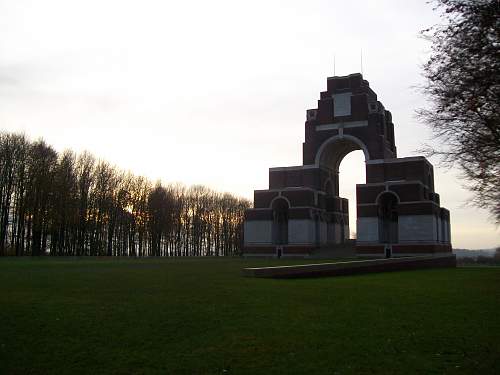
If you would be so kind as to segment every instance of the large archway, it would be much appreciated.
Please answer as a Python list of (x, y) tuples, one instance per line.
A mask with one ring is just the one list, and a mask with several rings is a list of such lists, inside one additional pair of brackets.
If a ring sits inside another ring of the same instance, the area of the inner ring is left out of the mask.
[(346, 155), (352, 151), (358, 150), (362, 150), (365, 156), (365, 160), (370, 160), (370, 154), (366, 145), (359, 138), (349, 135), (335, 135), (323, 142), (316, 153), (315, 160), (315, 166), (336, 166), (338, 169), (338, 162)]
[(356, 236), (356, 184), (362, 184), (366, 183), (365, 161), (369, 159), (369, 153), (365, 144), (357, 138), (352, 136), (337, 136), (329, 138), (319, 147), (315, 162), (321, 170), (324, 177), (323, 190), (326, 194), (327, 206), (333, 226), (329, 229), (328, 242), (336, 243), (345, 241)]
[(333, 189), (333, 196), (339, 196), (339, 171), (340, 165), (346, 156), (354, 151), (362, 150), (364, 161), (370, 160), (370, 157), (368, 149), (362, 141), (355, 137), (346, 135), (347, 136), (334, 136), (327, 140), (319, 147), (315, 160), (315, 165), (319, 167), (331, 175), (326, 178), (327, 181), (329, 179)]
[(360, 150), (356, 150), (351, 152), (344, 157), (340, 164), (338, 176), (339, 184), (339, 196), (348, 199), (349, 215), (349, 226), (350, 232), (349, 234), (351, 239), (355, 239), (357, 236), (357, 229), (356, 225), (357, 221), (357, 207), (356, 184), (366, 184), (366, 171), (365, 158), (363, 152)]

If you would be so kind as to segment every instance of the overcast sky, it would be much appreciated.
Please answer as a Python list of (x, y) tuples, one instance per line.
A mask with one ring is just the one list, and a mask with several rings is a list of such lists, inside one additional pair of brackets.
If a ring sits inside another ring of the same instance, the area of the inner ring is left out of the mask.
[[(360, 72), (360, 49), (363, 53), (363, 73), (384, 106), (392, 112), (399, 157), (418, 155), (418, 148), (433, 135), (414, 118), (415, 109), (425, 105), (424, 97), (413, 87), (422, 82), (420, 67), (426, 58), (430, 46), (418, 36), (418, 31), (439, 21), (437, 14), (423, 0), (333, 1), (255, 0), (251, 1), (55, 0), (0, 0), (0, 129), (24, 132), (32, 139), (42, 137), (59, 151), (69, 147), (76, 151), (88, 150), (122, 168), (155, 180), (207, 185), (215, 189), (253, 198), (253, 190), (268, 188), (268, 167), (301, 165), (306, 108), (315, 108), (320, 92), (326, 89), (326, 78), (333, 75), (335, 54), (337, 75)], [(471, 195), (463, 188), (455, 170), (447, 171), (435, 165), (436, 191), (441, 194), (441, 204), (451, 210), (453, 247), (484, 248), (500, 245), (500, 233), (488, 219), (487, 212), (465, 206)], [(364, 165), (361, 150), (347, 156), (341, 166), (341, 194), (351, 200), (350, 212), (355, 213), (354, 183), (364, 183)]]

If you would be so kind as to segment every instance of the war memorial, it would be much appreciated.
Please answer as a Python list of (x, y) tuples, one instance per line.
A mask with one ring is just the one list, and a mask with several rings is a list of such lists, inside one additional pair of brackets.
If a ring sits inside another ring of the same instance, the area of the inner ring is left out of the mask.
[[(391, 112), (386, 109), (360, 73), (327, 78), (327, 90), (321, 93), (317, 108), (307, 110), (303, 148), (303, 165), (297, 166), (269, 168), (269, 189), (254, 191), (254, 208), (246, 210), (244, 228), (244, 255), (248, 257), (256, 256), (275, 257), (310, 257), (320, 250), (334, 257), (340, 254), (341, 249), (352, 248), (352, 254), (361, 256), (388, 257), (447, 254), (451, 254), (449, 211), (440, 206), (439, 194), (435, 192), (433, 166), (424, 156), (398, 158)], [(355, 241), (349, 239), (349, 212), (347, 199), (339, 196), (339, 166), (345, 156), (354, 150), (362, 150), (365, 158), (366, 183), (356, 185), (357, 237)]]

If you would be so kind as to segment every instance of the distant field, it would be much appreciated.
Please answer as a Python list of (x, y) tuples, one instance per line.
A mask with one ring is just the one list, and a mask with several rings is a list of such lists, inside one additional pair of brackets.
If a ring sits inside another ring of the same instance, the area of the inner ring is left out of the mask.
[(286, 261), (199, 258), (179, 259), (22, 259), (0, 258), (0, 374), (7, 374), (147, 374), (424, 374), (500, 374), (500, 267), (411, 271), (330, 278), (283, 280), (242, 278), (241, 269), (248, 266), (299, 263)]

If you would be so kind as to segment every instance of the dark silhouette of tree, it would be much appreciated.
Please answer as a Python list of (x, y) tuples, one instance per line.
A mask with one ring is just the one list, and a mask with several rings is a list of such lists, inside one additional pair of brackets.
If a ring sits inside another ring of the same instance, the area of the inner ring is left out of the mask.
[(76, 172), (77, 180), (77, 185), (78, 213), (76, 233), (76, 251), (75, 256), (87, 255), (87, 249), (89, 224), (90, 198), (90, 192), (93, 187), (93, 174), (95, 163), (95, 159), (90, 153), (85, 152), (77, 158)]
[(250, 206), (250, 202), (227, 194), (221, 194), (199, 185), (188, 188), (180, 184), (163, 186), (160, 182), (153, 186), (148, 179), (122, 171), (104, 161), (98, 161), (88, 151), (76, 156), (70, 149), (59, 154), (43, 141), (31, 142), (19, 134), (0, 133), (0, 255), (65, 255), (80, 256), (84, 255), (109, 256), (207, 256), (234, 255), (240, 253), (242, 242), (242, 227), (244, 210)]
[(17, 146), (14, 155), (15, 182), (13, 205), (6, 208), (12, 212), (7, 215), (12, 216), (11, 229), (11, 240), (10, 247), (14, 249), (16, 255), (23, 255), (25, 250), (26, 228), (27, 198), (26, 200), (27, 178), (27, 173), (28, 157), (30, 149), (30, 145), (26, 138), (22, 135), (15, 135), (14, 133), (13, 137), (16, 137), (16, 142)]
[(63, 255), (72, 254), (76, 243), (72, 240), (78, 221), (78, 191), (76, 171), (76, 155), (71, 151), (67, 150), (61, 156), (55, 168), (54, 173), (52, 201), (51, 210), (52, 208), (51, 217), (52, 221), (51, 230), (51, 255)]
[(41, 255), (45, 253), (47, 249), (47, 243), (50, 227), (50, 204), (52, 200), (53, 190), (53, 180), (57, 159), (57, 153), (53, 148), (47, 145), (41, 140), (34, 143), (31, 147), (28, 160), (28, 166), (27, 207), (28, 225), (27, 236), (28, 247), (33, 255)]
[[(24, 207), (18, 205), (22, 204), (25, 196), (25, 188), (24, 181), (28, 142), (23, 135), (0, 133), (0, 256), (5, 253), (9, 224), (12, 228), (14, 235), (11, 242), (15, 239), (15, 230), (24, 230)], [(13, 205), (18, 208), (17, 212), (12, 213)], [(16, 249), (20, 246), (18, 242)], [(11, 224), (8, 220), (12, 220)]]
[(153, 256), (169, 255), (165, 252), (165, 248), (164, 246), (171, 230), (171, 217), (173, 202), (173, 200), (170, 192), (159, 183), (150, 193), (148, 199), (149, 232), (150, 234), (150, 248)]
[(500, 223), (500, 21), (500, 4), (498, 0), (435, 0), (436, 8), (442, 10), (442, 24), (423, 31), (423, 35), (432, 42), (432, 55), (423, 68), (423, 73), (428, 82), (422, 89), (431, 101), (431, 108), (419, 111), (420, 117), (432, 128), (435, 135), (442, 143), (442, 147), (430, 149), (429, 153), (441, 156), (444, 163), (460, 166), (468, 188), (475, 192), (473, 203), (480, 207), (489, 209), (496, 221)]

